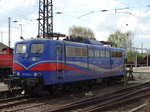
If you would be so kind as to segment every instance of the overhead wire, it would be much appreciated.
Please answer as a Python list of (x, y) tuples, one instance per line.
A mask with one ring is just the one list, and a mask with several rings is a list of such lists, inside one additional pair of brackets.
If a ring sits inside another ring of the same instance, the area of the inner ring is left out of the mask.
[[(137, 7), (138, 6), (135, 7), (131, 6), (129, 7), (130, 4), (127, 4), (119, 1), (119, 2), (117, 1), (119, 0), (113, 0), (115, 1), (119, 3), (124, 5), (124, 6), (128, 6), (124, 8), (122, 8), (118, 7), (113, 4), (110, 3), (104, 0), (101, 0), (104, 2), (114, 7), (116, 9), (111, 9), (115, 11), (118, 10), (123, 10), (128, 9), (129, 10), (133, 8), (137, 9), (137, 8), (141, 8), (142, 5), (142, 7), (146, 7), (148, 6), (139, 3), (139, 6)], [(87, 13), (85, 13), (81, 15), (76, 17), (71, 15), (69, 15), (66, 13), (63, 14), (70, 17), (71, 17), (75, 19), (77, 19), (81, 21), (88, 22), (90, 21), (88, 20), (86, 20), (81, 17), (83, 17), (96, 12), (99, 10), (93, 10), (89, 11), (88, 13), (88, 11), (84, 11), (85, 12)], [(130, 12), (126, 11), (124, 12), (119, 12), (121, 13), (125, 13), (133, 16), (137, 18), (141, 21), (143, 22), (145, 20), (139, 17), (134, 14), (133, 14), (129, 11)], [(109, 11), (111, 10), (106, 10)], [(78, 13), (80, 12), (75, 12)], [(80, 11), (82, 12), (84, 12), (82, 11)], [(71, 11), (70, 13), (72, 13)], [(119, 13), (118, 11), (117, 13)]]

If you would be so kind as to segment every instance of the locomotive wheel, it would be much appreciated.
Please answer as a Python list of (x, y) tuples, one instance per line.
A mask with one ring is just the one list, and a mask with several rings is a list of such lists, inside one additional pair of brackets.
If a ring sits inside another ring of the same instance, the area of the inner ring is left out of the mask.
[(66, 84), (64, 84), (64, 90), (63, 88), (64, 92), (69, 92), (70, 90), (70, 84), (68, 83)]

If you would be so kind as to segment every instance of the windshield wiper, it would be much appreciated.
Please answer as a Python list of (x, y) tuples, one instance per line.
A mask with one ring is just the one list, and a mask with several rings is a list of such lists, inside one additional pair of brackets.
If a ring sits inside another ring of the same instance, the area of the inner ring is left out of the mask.
[(38, 54), (39, 54), (42, 49), (40, 49), (35, 53)]
[(22, 53), (18, 50), (16, 50), (18, 54), (20, 54)]

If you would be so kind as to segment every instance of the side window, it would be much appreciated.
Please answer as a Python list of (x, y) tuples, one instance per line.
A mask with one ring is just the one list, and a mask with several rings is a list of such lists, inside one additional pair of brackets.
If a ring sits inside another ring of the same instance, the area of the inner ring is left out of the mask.
[(89, 49), (88, 51), (89, 57), (94, 57), (94, 50), (93, 49)]
[(80, 48), (74, 48), (75, 50), (75, 57), (81, 57), (82, 55), (81, 56), (82, 52), (82, 49)]
[(122, 57), (122, 52), (119, 52), (119, 57)]
[(82, 55), (83, 57), (87, 57), (87, 48), (82, 48)]
[(95, 57), (99, 57), (99, 50), (94, 50), (95, 54)]
[(106, 57), (110, 57), (110, 52), (108, 51), (106, 51)]
[(69, 57), (87, 57), (88, 53), (87, 52), (87, 48), (77, 47), (70, 46), (66, 46), (66, 56)]
[(112, 57), (117, 58), (121, 58), (122, 56), (122, 52), (114, 51), (111, 52), (112, 56)]
[(105, 51), (104, 50), (100, 50), (100, 57), (105, 57)]
[(115, 57), (115, 52), (113, 50), (111, 53), (112, 58), (113, 57)]
[(73, 57), (75, 52), (74, 48), (67, 46), (66, 47), (66, 56), (69, 57)]

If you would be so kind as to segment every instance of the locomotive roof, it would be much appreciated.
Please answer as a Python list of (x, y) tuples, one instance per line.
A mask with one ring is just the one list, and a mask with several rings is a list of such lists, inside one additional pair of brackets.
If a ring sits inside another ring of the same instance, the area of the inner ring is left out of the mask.
[[(92, 41), (88, 41), (89, 43), (84, 43), (84, 42), (68, 41), (68, 40), (52, 40), (52, 39), (48, 39), (48, 38), (32, 38), (32, 39), (24, 40), (24, 41), (20, 41), (16, 43), (20, 43), (20, 42), (23, 43), (23, 42), (26, 41), (27, 43), (28, 41), (38, 41), (39, 42), (41, 40), (41, 41), (62, 41), (66, 43), (72, 43), (73, 44), (74, 43), (74, 44), (80, 44), (80, 45), (89, 45), (89, 46), (93, 46), (93, 47), (105, 47), (105, 48), (111, 48), (112, 50), (122, 50), (122, 48), (110, 47), (109, 46), (103, 46), (104, 45), (98, 44), (99, 41), (96, 42), (96, 41), (94, 41), (92, 40)], [(92, 43), (93, 41), (95, 44)], [(90, 43), (91, 42), (91, 43)], [(125, 50), (124, 50), (125, 51)]]

